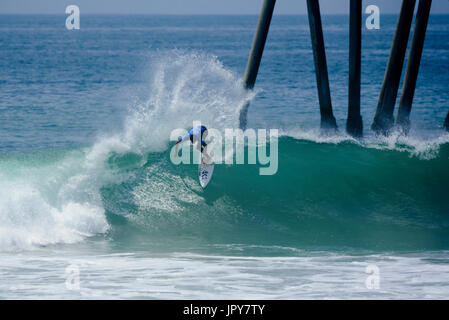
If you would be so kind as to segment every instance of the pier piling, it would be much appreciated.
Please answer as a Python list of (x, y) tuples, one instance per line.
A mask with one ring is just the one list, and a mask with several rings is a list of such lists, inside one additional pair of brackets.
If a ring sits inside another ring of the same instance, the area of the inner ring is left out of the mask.
[(444, 124), (444, 128), (447, 129), (445, 130), (449, 132), (449, 111), (448, 113), (445, 120)]
[[(264, 0), (259, 18), (257, 27), (253, 41), (252, 46), (247, 64), (243, 82), (246, 89), (250, 90), (254, 87), (262, 57), (274, 9), (276, 0)], [(247, 115), (249, 106), (249, 102), (246, 102), (240, 112), (239, 120), (241, 129), (245, 129), (247, 122)]]
[(348, 97), (348, 116), (346, 126), (347, 133), (355, 137), (362, 137), (363, 133), (363, 123), (360, 111), (361, 72), (361, 55), (362, 33), (362, 0), (350, 0), (350, 31), (349, 64), (349, 74)]
[(410, 126), (410, 121), (409, 119), (413, 101), (420, 65), (425, 38), (428, 22), (432, 1), (433, 0), (419, 0), (418, 10), (416, 16), (413, 37), (409, 55), (401, 97), (396, 122), (398, 126), (404, 133), (408, 133)]
[(394, 37), (381, 91), (375, 117), (371, 127), (376, 133), (380, 133), (387, 135), (390, 131), (394, 123), (393, 113), (396, 100), (407, 46), (416, 0), (403, 0), (398, 20)]
[(330, 91), (326, 58), (324, 40), (322, 26), (319, 3), (319, 0), (307, 0), (308, 15), (312, 45), (315, 67), (316, 78), (318, 91), (321, 119), (321, 129), (329, 130), (330, 129), (336, 130), (337, 127), (335, 118), (333, 114)]

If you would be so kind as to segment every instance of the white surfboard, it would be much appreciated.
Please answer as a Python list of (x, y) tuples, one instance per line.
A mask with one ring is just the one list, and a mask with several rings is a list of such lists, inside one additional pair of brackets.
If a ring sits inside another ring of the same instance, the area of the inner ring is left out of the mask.
[(214, 169), (214, 162), (210, 163), (212, 164), (204, 164), (206, 163), (199, 164), (198, 169), (198, 174), (200, 185), (204, 188), (207, 186), (211, 179)]

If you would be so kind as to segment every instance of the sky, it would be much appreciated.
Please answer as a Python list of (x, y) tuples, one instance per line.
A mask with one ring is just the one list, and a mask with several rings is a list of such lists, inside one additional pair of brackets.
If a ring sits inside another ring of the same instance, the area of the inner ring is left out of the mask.
[[(258, 14), (263, 0), (0, 0), (0, 14), (10, 14), (14, 13), (33, 14), (65, 14), (65, 8), (69, 5), (77, 5), (80, 9), (80, 13), (109, 14), (116, 13), (131, 14)], [(274, 14), (306, 14), (306, 0), (277, 0)], [(343, 14), (348, 13), (349, 0), (320, 0), (321, 10), (323, 14)], [(398, 13), (401, 4), (401, 0), (364, 0), (363, 3), (364, 8), (370, 5), (375, 5), (379, 6), (381, 13)], [(449, 0), (433, 0), (432, 9), (432, 14), (444, 13), (449, 14)]]

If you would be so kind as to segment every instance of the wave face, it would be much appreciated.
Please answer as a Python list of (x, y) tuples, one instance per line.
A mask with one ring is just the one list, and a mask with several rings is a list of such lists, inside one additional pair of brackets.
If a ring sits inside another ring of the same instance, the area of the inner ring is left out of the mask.
[(200, 188), (196, 180), (196, 169), (195, 165), (175, 167), (168, 160), (168, 152), (150, 154), (145, 165), (132, 168), (136, 161), (131, 155), (123, 155), (111, 159), (111, 166), (129, 170), (130, 176), (119, 185), (110, 185), (103, 189), (103, 198), (111, 215), (122, 215), (124, 211), (127, 221), (144, 229), (150, 237), (167, 239), (180, 238), (190, 238), (213, 243), (237, 243), (305, 247), (356, 247), (366, 249), (413, 249), (448, 248), (449, 203), (447, 197), (449, 144), (442, 145), (437, 157), (430, 160), (423, 160), (401, 151), (372, 149), (348, 142), (332, 144), (282, 137), (279, 143), (279, 172), (272, 176), (258, 176), (259, 167), (255, 165), (217, 165), (212, 182), (205, 191)]
[(73, 243), (90, 236), (106, 233), (114, 242), (123, 243), (172, 244), (177, 248), (191, 244), (249, 244), (305, 248), (323, 248), (352, 247), (371, 250), (416, 249), (449, 249), (449, 203), (447, 199), (449, 144), (442, 144), (436, 157), (424, 160), (403, 151), (370, 148), (349, 142), (325, 143), (282, 136), (279, 141), (279, 170), (274, 176), (259, 176), (259, 165), (216, 165), (213, 179), (207, 189), (203, 190), (198, 184), (195, 165), (173, 165), (169, 158), (169, 151), (141, 153), (112, 151), (105, 157), (104, 166), (93, 166), (89, 160), (96, 148), (88, 149), (1, 156), (2, 178), (0, 208), (2, 212), (1, 250), (13, 250), (57, 243)]
[(199, 244), (212, 245), (242, 244), (310, 248), (334, 248), (351, 247), (373, 250), (449, 249), (449, 202), (447, 198), (449, 175), (449, 137), (443, 134), (430, 140), (395, 137), (384, 139), (372, 137), (360, 143), (345, 136), (323, 137), (313, 132), (285, 132), (279, 141), (279, 170), (275, 176), (259, 176), (259, 165), (217, 165), (211, 182), (206, 190), (200, 188), (196, 178), (196, 165), (176, 166), (170, 162), (170, 134), (174, 128), (189, 128), (197, 119), (208, 127), (220, 130), (236, 127), (240, 108), (246, 100), (252, 98), (243, 92), (240, 79), (227, 69), (213, 56), (172, 51), (152, 58), (152, 73), (145, 99), (130, 109), (122, 127), (116, 133), (102, 136), (91, 147), (23, 153), (0, 154), (0, 250), (17, 250), (58, 243), (73, 243), (95, 235), (105, 235), (116, 244), (143, 243), (148, 246), (162, 245), (173, 251)]

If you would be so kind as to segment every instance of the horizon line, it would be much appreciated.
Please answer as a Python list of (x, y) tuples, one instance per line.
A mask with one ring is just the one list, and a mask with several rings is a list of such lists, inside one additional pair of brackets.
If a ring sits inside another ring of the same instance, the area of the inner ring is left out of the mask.
[[(132, 15), (139, 16), (137, 15), (146, 16), (259, 16), (259, 13), (120, 13), (110, 12), (106, 13), (98, 12), (83, 12), (80, 14), (87, 15), (116, 15), (127, 16)], [(32, 15), (52, 15), (57, 16), (68, 15), (65, 13), (24, 13), (10, 12), (4, 13), (0, 12), (0, 15), (21, 15), (25, 16)], [(307, 16), (307, 13), (297, 13), (293, 14), (287, 13), (277, 13), (272, 16)], [(321, 13), (322, 16), (326, 15), (331, 16), (349, 16), (349, 12), (347, 13)], [(381, 13), (384, 15), (397, 15), (400, 13), (392, 12)], [(430, 15), (449, 15), (449, 12), (445, 13), (433, 13)]]

